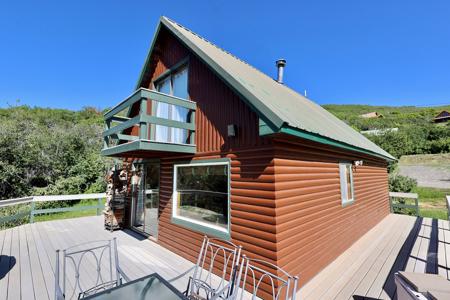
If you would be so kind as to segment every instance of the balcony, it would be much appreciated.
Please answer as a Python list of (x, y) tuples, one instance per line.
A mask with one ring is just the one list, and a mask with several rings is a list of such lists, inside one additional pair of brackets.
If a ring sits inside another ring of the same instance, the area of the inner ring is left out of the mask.
[[(103, 133), (104, 143), (104, 147), (101, 152), (103, 156), (122, 157), (134, 157), (142, 155), (145, 151), (146, 154), (177, 153), (183, 153), (192, 154), (196, 152), (195, 137), (195, 116), (196, 106), (195, 102), (179, 98), (152, 90), (145, 89), (141, 88), (126, 99), (107, 112), (104, 116), (106, 126)], [(168, 117), (159, 117), (156, 108), (162, 103), (167, 110), (173, 110), (183, 112), (178, 114), (183, 121), (174, 120)]]

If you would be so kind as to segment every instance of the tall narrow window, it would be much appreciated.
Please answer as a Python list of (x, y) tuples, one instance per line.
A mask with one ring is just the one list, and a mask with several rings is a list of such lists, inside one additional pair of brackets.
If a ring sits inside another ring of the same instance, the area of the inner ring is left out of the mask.
[[(156, 88), (159, 92), (184, 99), (188, 99), (188, 71), (187, 67), (183, 67), (157, 83)], [(183, 122), (187, 122), (188, 110), (186, 108), (161, 102), (155, 102), (156, 106), (155, 113), (157, 117)], [(166, 126), (156, 125), (155, 130), (155, 140), (163, 142), (180, 143), (186, 143), (188, 132), (186, 129), (176, 128), (170, 128)]]
[(350, 163), (341, 163), (339, 164), (340, 174), (340, 183), (341, 195), (342, 205), (346, 205), (352, 203), (354, 200), (354, 188), (353, 181), (352, 164)]
[(199, 231), (212, 234), (217, 233), (229, 233), (229, 161), (220, 162), (183, 164), (174, 166), (174, 178), (173, 209), (172, 216), (174, 221), (182, 221), (184, 225), (193, 227)]
[[(155, 140), (163, 142), (170, 142), (169, 132), (169, 128), (167, 126), (157, 125), (155, 127)], [(156, 108), (155, 112), (156, 116), (162, 118), (169, 119), (170, 115), (170, 105), (166, 103), (160, 102), (153, 102), (156, 103)], [(171, 78), (169, 77), (162, 81), (158, 84), (157, 89), (160, 93), (171, 94)]]
[[(173, 94), (175, 96), (184, 99), (188, 99), (188, 72), (187, 68), (183, 68), (172, 76)], [(171, 119), (177, 121), (187, 122), (188, 109), (180, 106), (172, 105), (172, 112)], [(186, 143), (187, 133), (187, 129), (175, 128), (171, 128), (172, 142), (177, 143)]]

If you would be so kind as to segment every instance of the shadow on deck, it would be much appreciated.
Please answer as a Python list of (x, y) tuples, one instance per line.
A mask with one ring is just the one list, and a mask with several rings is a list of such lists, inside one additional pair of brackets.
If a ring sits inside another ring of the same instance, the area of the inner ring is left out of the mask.
[(396, 299), (396, 288), (394, 280), (395, 272), (402, 271), (439, 274), (444, 277), (450, 279), (450, 230), (448, 221), (391, 214), (365, 235), (309, 282), (300, 290), (299, 295), (304, 299), (347, 299), (360, 300), (383, 299)]

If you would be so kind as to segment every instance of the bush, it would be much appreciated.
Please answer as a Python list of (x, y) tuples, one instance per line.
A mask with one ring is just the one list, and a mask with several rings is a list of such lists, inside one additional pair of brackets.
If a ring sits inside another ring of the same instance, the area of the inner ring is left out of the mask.
[(389, 178), (389, 191), (394, 192), (411, 192), (417, 185), (417, 181), (414, 179), (406, 176), (398, 175), (390, 175)]
[(101, 192), (105, 191), (104, 175), (111, 161), (101, 156), (100, 151), (102, 147), (102, 114), (89, 107), (80, 111), (73, 111), (54, 109), (32, 108), (25, 106), (19, 106), (0, 110), (0, 199), (5, 199), (33, 195), (79, 194), (89, 192)]

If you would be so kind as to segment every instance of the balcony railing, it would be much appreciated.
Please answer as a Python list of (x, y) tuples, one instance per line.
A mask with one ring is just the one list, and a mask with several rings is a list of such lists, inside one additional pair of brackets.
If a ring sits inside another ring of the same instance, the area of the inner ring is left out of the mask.
[[(101, 153), (106, 156), (124, 156), (128, 153), (135, 153), (141, 151), (150, 151), (192, 153), (196, 153), (195, 138), (195, 116), (196, 106), (195, 102), (179, 98), (151, 90), (141, 88), (109, 111), (104, 115), (106, 127), (103, 133), (104, 141), (104, 147)], [(181, 107), (187, 110), (186, 122), (159, 117), (155, 116), (155, 102), (170, 104), (174, 107)], [(162, 129), (161, 125), (167, 128), (174, 128), (181, 129), (187, 132), (186, 140), (181, 142), (175, 142), (158, 138), (157, 131)], [(133, 105), (140, 101), (139, 107), (135, 108), (138, 112), (131, 117)]]

